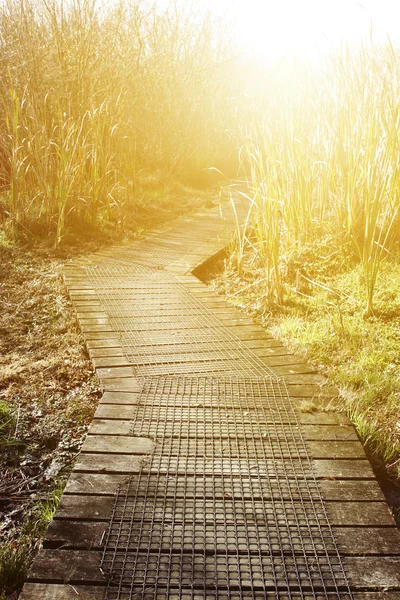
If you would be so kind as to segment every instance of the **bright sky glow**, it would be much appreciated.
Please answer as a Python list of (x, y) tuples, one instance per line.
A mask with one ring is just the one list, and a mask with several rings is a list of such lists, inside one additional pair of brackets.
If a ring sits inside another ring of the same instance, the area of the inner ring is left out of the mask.
[(372, 28), (373, 40), (378, 43), (386, 41), (388, 34), (393, 42), (400, 41), (400, 0), (201, 0), (202, 5), (207, 6), (221, 18), (231, 23), (232, 33), (247, 49), (266, 59), (274, 60), (286, 55), (295, 55), (312, 59), (338, 46), (343, 42), (360, 43), (360, 39), (369, 37)]

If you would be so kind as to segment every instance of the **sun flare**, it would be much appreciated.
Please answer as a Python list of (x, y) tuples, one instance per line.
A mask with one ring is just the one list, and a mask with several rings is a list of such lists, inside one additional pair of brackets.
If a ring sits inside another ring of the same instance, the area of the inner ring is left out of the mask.
[(208, 5), (222, 20), (229, 23), (234, 37), (244, 47), (267, 60), (273, 60), (284, 55), (292, 55), (313, 58), (324, 54), (343, 43), (359, 43), (372, 35), (375, 42), (384, 42), (388, 36), (393, 40), (399, 39), (398, 25), (400, 14), (400, 4), (392, 0), (320, 0), (283, 0), (279, 2), (268, 0), (215, 0)]

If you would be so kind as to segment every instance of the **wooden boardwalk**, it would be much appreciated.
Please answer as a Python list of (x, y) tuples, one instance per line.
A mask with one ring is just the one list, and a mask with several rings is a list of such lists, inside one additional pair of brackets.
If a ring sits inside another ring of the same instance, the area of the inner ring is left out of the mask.
[(155, 599), (211, 600), (311, 599), (400, 600), (400, 536), (359, 440), (346, 416), (331, 412), (303, 412), (316, 395), (328, 401), (336, 392), (326, 386), (322, 377), (254, 322), (237, 311), (192, 275), (193, 270), (225, 246), (235, 225), (230, 207), (225, 205), (153, 232), (144, 240), (117, 246), (73, 263), (65, 269), (65, 280), (104, 392), (87, 437), (41, 550), (35, 561), (20, 600), (98, 600)]

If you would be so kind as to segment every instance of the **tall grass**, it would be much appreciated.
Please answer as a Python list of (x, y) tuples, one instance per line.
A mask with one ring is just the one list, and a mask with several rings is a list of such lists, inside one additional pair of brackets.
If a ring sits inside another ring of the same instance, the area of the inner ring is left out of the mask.
[(163, 12), (143, 0), (123, 0), (109, 5), (92, 0), (5, 0), (0, 10), (0, 184), (7, 208), (11, 234), (15, 238), (23, 231), (51, 231), (58, 243), (62, 238), (69, 223), (96, 222), (104, 218), (121, 221), (120, 211), (132, 206), (132, 196), (142, 172), (163, 173), (165, 177), (177, 177), (189, 184), (202, 184), (208, 167), (224, 167), (223, 161), (235, 156), (235, 148), (229, 145), (235, 110), (229, 110), (229, 96), (225, 68), (228, 51), (216, 34), (215, 24), (208, 16), (191, 15), (190, 10), (178, 12), (174, 4)]
[(258, 245), (257, 252), (266, 270), (267, 292), (279, 302), (283, 299), (283, 283), (284, 259), (293, 247), (312, 242), (330, 233), (338, 245), (348, 245), (361, 263), (366, 293), (366, 316), (372, 315), (374, 290), (380, 266), (392, 249), (399, 206), (400, 161), (399, 144), (400, 135), (399, 90), (400, 57), (389, 43), (385, 49), (368, 46), (357, 52), (346, 51), (333, 58), (320, 69), (300, 69), (294, 64), (290, 78), (275, 73), (270, 77), (267, 90), (252, 116), (252, 127), (247, 130), (242, 152), (243, 161), (256, 210), (252, 207), (253, 217), (253, 233)]
[(285, 289), (285, 257), (290, 250), (317, 239), (329, 232), (339, 244), (350, 245), (362, 266), (366, 292), (366, 315), (372, 314), (374, 289), (381, 264), (390, 251), (399, 217), (400, 57), (390, 44), (384, 49), (367, 45), (359, 52), (345, 50), (320, 68), (286, 62), (267, 68), (237, 61), (220, 28), (209, 16), (200, 16), (173, 3), (163, 12), (146, 0), (124, 0), (107, 4), (92, 0), (4, 0), (0, 10), (0, 210), (5, 211), (11, 236), (17, 238), (22, 232), (51, 234), (59, 244), (69, 227), (78, 224), (98, 225), (104, 220), (122, 223), (135, 203), (135, 191), (143, 173), (160, 174), (194, 185), (206, 183), (211, 172), (223, 171), (228, 177), (237, 173), (239, 147), (242, 168), (247, 175), (251, 189), (253, 228), (241, 240), (251, 246), (263, 269), (267, 295), (282, 303)]

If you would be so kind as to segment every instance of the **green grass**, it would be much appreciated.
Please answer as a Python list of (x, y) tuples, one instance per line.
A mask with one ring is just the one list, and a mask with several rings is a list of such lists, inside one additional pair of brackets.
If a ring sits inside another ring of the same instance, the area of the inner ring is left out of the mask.
[(7, 594), (15, 591), (21, 589), (34, 556), (38, 548), (39, 541), (45, 533), (60, 500), (63, 489), (63, 485), (60, 481), (51, 493), (43, 500), (33, 504), (25, 510), (25, 515), (18, 538), (4, 543), (0, 548), (0, 598), (5, 598)]
[(13, 433), (15, 433), (15, 429), (16, 421), (15, 416), (11, 410), (11, 408), (5, 401), (0, 401), (0, 448), (3, 448), (12, 442), (13, 438)]
[[(337, 407), (346, 411), (354, 423), (360, 436), (373, 452), (378, 453), (389, 467), (400, 476), (400, 259), (393, 259), (384, 263), (378, 276), (374, 316), (367, 318), (365, 314), (366, 289), (363, 269), (352, 260), (342, 261), (338, 253), (332, 253), (330, 260), (321, 260), (316, 246), (315, 252), (300, 251), (298, 256), (291, 255), (286, 262), (287, 272), (284, 305), (278, 305), (267, 301), (262, 277), (247, 253), (244, 265), (246, 276), (238, 277), (234, 256), (225, 273), (217, 279), (217, 284), (233, 302), (261, 320), (278, 338), (319, 368), (340, 391), (340, 398)], [(304, 275), (296, 278), (296, 267), (300, 260)]]

